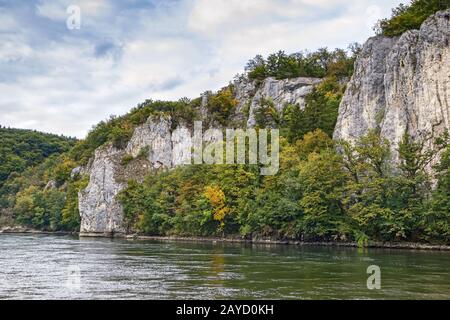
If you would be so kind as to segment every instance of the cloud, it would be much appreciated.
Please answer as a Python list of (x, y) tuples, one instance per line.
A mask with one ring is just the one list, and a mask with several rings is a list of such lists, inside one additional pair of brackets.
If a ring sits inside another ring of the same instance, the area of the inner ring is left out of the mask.
[(35, 6), (35, 10), (37, 15), (43, 17), (53, 20), (60, 21), (65, 21), (68, 16), (67, 10), (71, 5), (75, 5), (79, 7), (82, 11), (83, 15), (90, 18), (98, 18), (109, 14), (112, 7), (107, 1), (103, 0), (80, 0), (76, 1), (68, 0), (61, 0), (57, 1), (51, 0), (40, 0)]
[(21, 41), (13, 36), (3, 36), (3, 40), (0, 44), (0, 61), (3, 63), (14, 63), (27, 58), (31, 56), (32, 50), (27, 44)]
[[(370, 27), (377, 18), (389, 15), (390, 9), (400, 2), (396, 0), (194, 0), (127, 0), (121, 1), (95, 0), (12, 0), (0, 2), (0, 124), (83, 137), (92, 126), (112, 114), (122, 114), (147, 98), (173, 100), (186, 96), (193, 98), (207, 90), (216, 90), (228, 83), (236, 73), (241, 72), (247, 60), (259, 53), (266, 55), (279, 50), (291, 52), (322, 47), (345, 47), (353, 41), (362, 42), (373, 33)], [(81, 30), (70, 30), (66, 28), (67, 6), (77, 4), (81, 11)]]

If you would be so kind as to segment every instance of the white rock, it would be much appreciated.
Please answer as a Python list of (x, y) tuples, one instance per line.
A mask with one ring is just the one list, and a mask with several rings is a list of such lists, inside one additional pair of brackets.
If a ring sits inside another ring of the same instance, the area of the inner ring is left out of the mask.
[(338, 120), (333, 138), (354, 141), (367, 133), (369, 129), (380, 128), (382, 136), (391, 142), (392, 148), (393, 160), (398, 159), (397, 146), (406, 130), (414, 139), (428, 141), (428, 147), (432, 147), (432, 142), (446, 129), (450, 129), (449, 115), (450, 95), (450, 50), (449, 46), (450, 32), (449, 20), (450, 9), (436, 14), (425, 21), (420, 30), (408, 31), (400, 37), (390, 38), (381, 36), (369, 39), (365, 45), (355, 65), (355, 72), (348, 86), (340, 107)]
[(80, 233), (87, 235), (111, 235), (125, 233), (123, 222), (123, 210), (120, 202), (116, 200), (116, 195), (125, 188), (125, 184), (117, 182), (115, 177), (117, 168), (119, 167), (123, 156), (123, 152), (110, 146), (105, 146), (96, 150), (94, 160), (91, 167), (90, 180), (86, 189), (79, 192), (79, 208), (81, 219)]
[[(249, 113), (249, 117), (247, 123), (247, 127), (254, 127), (256, 124), (255, 114), (257, 109), (261, 108), (261, 101), (264, 99), (270, 99), (279, 113), (282, 113), (284, 107), (288, 104), (298, 104), (301, 110), (306, 106), (305, 97), (312, 91), (315, 85), (319, 84), (323, 80), (315, 78), (306, 78), (300, 77), (300, 78), (277, 80), (273, 78), (269, 78), (265, 79), (251, 100)], [(250, 91), (255, 89), (252, 85), (249, 88), (247, 83), (246, 88), (238, 90), (244, 98)]]

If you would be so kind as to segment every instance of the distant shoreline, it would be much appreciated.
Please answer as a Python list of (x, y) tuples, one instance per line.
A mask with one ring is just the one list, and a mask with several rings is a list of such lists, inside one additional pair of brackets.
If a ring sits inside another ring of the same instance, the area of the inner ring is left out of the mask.
[[(356, 242), (323, 242), (319, 241), (315, 242), (309, 242), (294, 240), (284, 240), (258, 239), (248, 240), (236, 238), (216, 238), (194, 237), (174, 237), (168, 236), (164, 237), (158, 236), (137, 236), (129, 235), (124, 238), (130, 240), (150, 240), (170, 242), (195, 242), (232, 243), (252, 244), (259, 245), (286, 245), (303, 247), (310, 246), (337, 247), (360, 248)], [(406, 242), (402, 243), (374, 242), (370, 242), (365, 248), (394, 249), (402, 249), (428, 251), (450, 251), (450, 246), (446, 245), (434, 245), (428, 244)]]
[[(356, 242), (325, 242), (317, 241), (309, 242), (294, 240), (279, 240), (259, 238), (254, 239), (228, 238), (200, 237), (157, 236), (129, 235), (122, 235), (113, 237), (102, 234), (79, 234), (78, 232), (50, 231), (44, 231), (20, 227), (7, 227), (0, 230), (0, 234), (25, 234), (48, 235), (68, 236), (66, 235), (78, 236), (82, 238), (114, 238), (127, 240), (131, 241), (135, 240), (146, 241), (179, 242), (217, 243), (230, 243), (262, 245), (286, 245), (302, 247), (313, 246), (347, 248), (360, 248)], [(369, 242), (369, 244), (362, 248), (379, 249), (401, 249), (427, 251), (450, 251), (450, 245), (436, 245), (423, 243), (405, 242)]]
[(56, 235), (72, 235), (76, 236), (80, 234), (78, 232), (58, 231), (46, 231), (28, 228), (20, 226), (16, 226), (8, 227), (10, 226), (6, 227), (0, 227), (0, 235), (3, 234), (29, 234)]

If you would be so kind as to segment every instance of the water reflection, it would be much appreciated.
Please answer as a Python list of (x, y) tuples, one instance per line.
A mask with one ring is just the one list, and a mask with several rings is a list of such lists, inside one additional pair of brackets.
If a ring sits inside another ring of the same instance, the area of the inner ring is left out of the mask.
[[(361, 250), (350, 248), (309, 247), (198, 243), (112, 240), (30, 235), (0, 235), (0, 299), (199, 299), (370, 299), (374, 298), (425, 299), (450, 299), (450, 254), (445, 252), (425, 252), (394, 250)], [(367, 268), (371, 265), (380, 265), (382, 272), (382, 290), (369, 291), (366, 286)]]

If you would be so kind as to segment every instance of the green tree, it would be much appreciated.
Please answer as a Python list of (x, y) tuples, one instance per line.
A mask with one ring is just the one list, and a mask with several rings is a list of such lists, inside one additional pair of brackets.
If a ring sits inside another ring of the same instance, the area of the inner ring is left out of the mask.
[(222, 89), (216, 94), (209, 97), (207, 107), (209, 116), (212, 120), (217, 122), (221, 125), (226, 126), (238, 103), (238, 102), (234, 97), (233, 90), (233, 86), (229, 86)]
[(339, 106), (345, 88), (338, 82), (336, 78), (327, 78), (312, 91), (306, 98), (306, 106), (302, 111), (298, 105), (289, 105), (285, 107), (283, 114), (283, 122), (287, 129), (287, 137), (291, 142), (301, 138), (307, 133), (319, 129), (331, 136), (332, 136), (337, 120)]
[(442, 140), (442, 147), (446, 149), (442, 152), (440, 163), (435, 168), (436, 171), (437, 185), (432, 195), (430, 208), (425, 219), (425, 235), (428, 240), (436, 240), (445, 243), (450, 243), (450, 151), (448, 135), (445, 135), (446, 139)]
[(440, 10), (444, 10), (450, 8), (450, 0), (412, 0), (409, 5), (401, 4), (392, 10), (392, 14), (391, 18), (379, 20), (375, 29), (377, 33), (389, 36), (398, 36), (409, 30), (419, 29), (422, 23), (430, 16)]
[(345, 222), (345, 213), (342, 201), (342, 197), (345, 187), (347, 179), (347, 175), (342, 169), (342, 161), (341, 157), (331, 150), (326, 150), (319, 153), (311, 153), (308, 158), (307, 162), (303, 164), (300, 170), (300, 182), (302, 186), (302, 196), (300, 203), (304, 216), (299, 225), (299, 231), (310, 239), (320, 238), (323, 239), (331, 239), (332, 236), (339, 238), (345, 238), (348, 232)]

